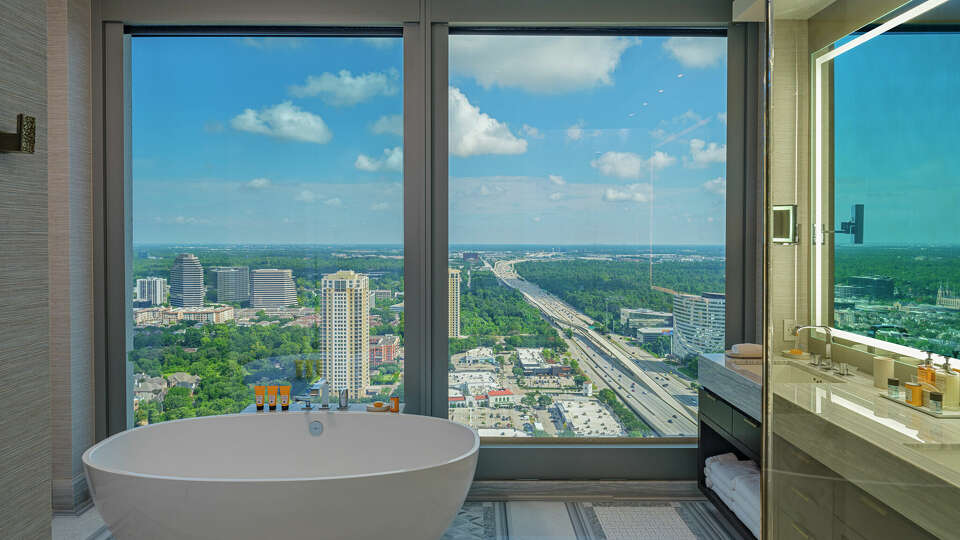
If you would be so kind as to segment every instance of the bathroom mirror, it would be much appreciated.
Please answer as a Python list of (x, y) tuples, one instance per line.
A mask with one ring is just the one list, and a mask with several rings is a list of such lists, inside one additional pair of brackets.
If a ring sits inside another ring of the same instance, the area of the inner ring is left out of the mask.
[(954, 143), (960, 135), (960, 110), (957, 106), (960, 80), (956, 67), (960, 61), (960, 0), (913, 0), (835, 40), (811, 55), (813, 94), (811, 102), (813, 123), (812, 207), (815, 236), (813, 243), (813, 318), (816, 324), (831, 324), (844, 338), (914, 358), (924, 358), (926, 351), (948, 356), (958, 348), (960, 268), (960, 254), (955, 237), (960, 225), (958, 177), (960, 162)]
[(798, 229), (796, 219), (797, 209), (797, 205), (776, 205), (772, 207), (771, 224), (771, 241), (775, 244), (788, 245), (798, 243)]

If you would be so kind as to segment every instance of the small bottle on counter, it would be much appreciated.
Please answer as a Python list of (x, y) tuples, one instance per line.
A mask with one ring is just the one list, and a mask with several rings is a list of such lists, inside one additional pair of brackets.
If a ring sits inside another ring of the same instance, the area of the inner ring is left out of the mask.
[(929, 406), (932, 411), (936, 413), (942, 413), (943, 409), (943, 394), (939, 392), (930, 392), (929, 397)]
[(921, 384), (918, 382), (908, 382), (904, 384), (905, 394), (905, 401), (911, 405), (919, 407), (923, 405), (923, 392)]
[(887, 394), (889, 398), (900, 400), (900, 383), (899, 379), (895, 378), (887, 378)]

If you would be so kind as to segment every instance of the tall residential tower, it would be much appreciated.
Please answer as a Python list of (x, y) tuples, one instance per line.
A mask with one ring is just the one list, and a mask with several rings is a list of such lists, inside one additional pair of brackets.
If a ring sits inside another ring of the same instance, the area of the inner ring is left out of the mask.
[(460, 270), (456, 269), (448, 269), (448, 337), (460, 338), (461, 334), (460, 303)]
[(149, 302), (150, 305), (155, 306), (162, 305), (166, 300), (168, 290), (167, 279), (158, 277), (137, 278), (136, 282), (137, 300), (144, 302)]
[(245, 302), (250, 300), (250, 273), (248, 267), (244, 266), (242, 267), (221, 267), (213, 269), (217, 277), (217, 302), (236, 303)]
[(322, 360), (321, 375), (326, 378), (332, 389), (348, 388), (353, 395), (361, 395), (369, 384), (369, 277), (352, 271), (339, 271), (323, 277), (320, 290), (321, 302), (319, 329), (320, 353)]
[(205, 293), (203, 269), (197, 257), (192, 254), (185, 253), (177, 256), (170, 272), (170, 287), (169, 304), (174, 307), (197, 307), (203, 305)]

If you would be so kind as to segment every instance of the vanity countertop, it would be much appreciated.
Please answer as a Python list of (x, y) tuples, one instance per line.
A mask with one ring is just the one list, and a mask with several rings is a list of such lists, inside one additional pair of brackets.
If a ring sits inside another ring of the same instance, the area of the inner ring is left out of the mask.
[[(774, 394), (772, 430), (822, 463), (905, 515), (924, 518), (916, 521), (937, 534), (952, 526), (952, 518), (944, 522), (944, 516), (951, 516), (955, 509), (950, 502), (960, 497), (960, 418), (937, 418), (881, 397), (887, 390), (874, 387), (872, 377), (858, 373), (843, 377), (827, 374), (824, 378), (840, 379), (845, 382), (777, 382), (775, 373), (770, 380)], [(816, 373), (816, 368), (810, 368), (805, 362), (779, 357), (772, 362), (771, 370), (778, 365), (795, 367)]]
[(701, 385), (758, 421), (762, 421), (762, 364), (742, 364), (734, 363), (722, 353), (701, 354), (701, 360), (698, 367), (698, 379)]

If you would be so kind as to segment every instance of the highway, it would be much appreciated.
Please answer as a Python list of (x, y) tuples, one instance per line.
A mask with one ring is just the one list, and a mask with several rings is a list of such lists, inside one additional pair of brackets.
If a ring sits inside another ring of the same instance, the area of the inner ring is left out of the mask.
[[(697, 432), (696, 410), (688, 405), (680, 402), (670, 391), (689, 393), (689, 388), (676, 381), (683, 388), (671, 387), (670, 377), (662, 375), (651, 375), (641, 366), (644, 360), (634, 358), (623, 348), (590, 328), (594, 321), (553, 295), (543, 290), (535, 284), (523, 279), (515, 272), (514, 265), (527, 259), (496, 262), (493, 269), (495, 274), (503, 283), (521, 293), (527, 301), (536, 307), (561, 329), (570, 328), (578, 345), (590, 363), (586, 366), (590, 372), (601, 377), (605, 385), (615, 391), (625, 403), (653, 429), (658, 436), (695, 436)], [(640, 384), (631, 385), (634, 379)]]

